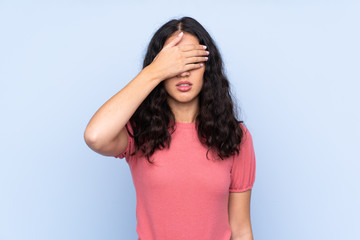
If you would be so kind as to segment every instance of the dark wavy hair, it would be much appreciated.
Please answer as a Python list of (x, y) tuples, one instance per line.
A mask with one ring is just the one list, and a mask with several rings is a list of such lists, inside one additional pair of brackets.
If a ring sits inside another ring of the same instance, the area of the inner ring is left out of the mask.
[[(200, 111), (196, 117), (196, 128), (200, 142), (208, 147), (206, 155), (207, 159), (209, 150), (213, 149), (221, 159), (230, 157), (240, 150), (240, 145), (244, 133), (239, 124), (244, 122), (236, 119), (234, 112), (237, 113), (237, 108), (234, 108), (228, 81), (223, 71), (223, 62), (219, 51), (209, 34), (199, 22), (190, 17), (182, 17), (180, 20), (174, 19), (167, 22), (156, 31), (149, 44), (147, 50), (143, 63), (143, 69), (150, 64), (161, 50), (165, 42), (171, 35), (180, 30), (193, 35), (197, 37), (200, 44), (205, 45), (210, 53), (205, 65), (205, 71), (203, 77), (203, 86), (199, 95), (199, 107)], [(149, 163), (153, 164), (149, 157), (158, 149), (170, 148), (171, 135), (176, 129), (175, 117), (167, 102), (167, 94), (162, 80), (143, 101), (130, 119), (130, 123), (133, 130), (133, 134), (126, 128), (129, 133), (134, 139), (136, 149), (131, 155), (135, 154), (141, 149)], [(169, 132), (169, 125), (172, 132)]]

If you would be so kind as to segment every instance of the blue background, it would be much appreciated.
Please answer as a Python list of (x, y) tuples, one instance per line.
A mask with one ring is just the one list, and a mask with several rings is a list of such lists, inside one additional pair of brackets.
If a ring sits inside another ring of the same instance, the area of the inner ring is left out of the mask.
[(135, 214), (136, 198), (129, 168), (124, 159), (102, 156), (89, 149), (83, 140), (83, 133), (90, 118), (101, 105), (126, 85), (140, 71), (147, 44), (157, 28), (172, 18), (193, 16), (209, 31), (221, 51), (232, 90), (242, 111), (242, 117), (253, 136), (257, 162), (256, 179), (251, 202), (252, 225), (255, 239), (285, 240), (324, 239), (360, 239), (359, 228), (359, 164), (360, 115), (359, 111), (360, 49), (359, 17), (360, 5), (358, 1), (231, 1), (127, 1), (0, 1), (0, 108), (1, 112), (0, 125), (0, 240), (94, 240), (137, 239)]

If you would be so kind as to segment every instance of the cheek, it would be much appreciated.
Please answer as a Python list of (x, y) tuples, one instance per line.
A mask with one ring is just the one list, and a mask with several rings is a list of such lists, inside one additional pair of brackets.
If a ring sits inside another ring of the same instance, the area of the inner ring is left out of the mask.
[(203, 74), (204, 72), (203, 71), (196, 74), (196, 81), (200, 88), (202, 87), (204, 80), (204, 74)]
[(169, 92), (167, 93), (171, 92), (171, 82), (169, 78), (168, 80), (164, 80), (163, 85), (166, 91), (167, 92)]
[(202, 68), (198, 69), (194, 72), (194, 73), (199, 80), (199, 78), (202, 79), (203, 78), (205, 70), (205, 67)]

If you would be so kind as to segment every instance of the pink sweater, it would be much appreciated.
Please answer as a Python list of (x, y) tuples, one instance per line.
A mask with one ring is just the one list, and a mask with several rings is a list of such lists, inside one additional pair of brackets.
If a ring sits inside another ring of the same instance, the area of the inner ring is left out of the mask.
[[(231, 236), (231, 231), (228, 219), (228, 204), (229, 192), (242, 192), (252, 188), (255, 180), (255, 156), (251, 134), (243, 124), (239, 124), (245, 132), (240, 148), (240, 154), (228, 158), (223, 161), (214, 161), (206, 159), (207, 146), (202, 146), (198, 138), (194, 123), (186, 123), (176, 122), (176, 129), (172, 136), (170, 149), (157, 150), (151, 158), (157, 165), (151, 166), (144, 157), (139, 157), (139, 152), (134, 156), (128, 156), (135, 150), (134, 139), (128, 135), (128, 145), (125, 151), (114, 157), (125, 158), (130, 168), (136, 192), (137, 205), (136, 212), (138, 240), (229, 240)], [(209, 151), (208, 158), (213, 159), (214, 155)], [(131, 126), (128, 121), (129, 130), (133, 133)]]

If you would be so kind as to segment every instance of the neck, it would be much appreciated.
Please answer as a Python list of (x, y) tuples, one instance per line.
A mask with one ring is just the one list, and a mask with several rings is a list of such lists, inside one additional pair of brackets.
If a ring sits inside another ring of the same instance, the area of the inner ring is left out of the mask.
[(189, 102), (179, 102), (175, 101), (172, 99), (168, 99), (168, 104), (170, 107), (175, 116), (175, 121), (180, 122), (188, 123), (195, 122), (196, 117), (199, 111), (199, 102), (198, 97)]

